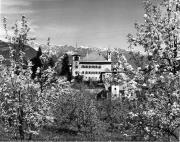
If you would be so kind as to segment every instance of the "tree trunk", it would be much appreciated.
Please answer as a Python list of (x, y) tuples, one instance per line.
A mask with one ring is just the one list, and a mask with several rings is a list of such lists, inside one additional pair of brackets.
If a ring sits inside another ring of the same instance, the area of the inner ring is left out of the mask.
[(111, 121), (112, 120), (111, 115), (112, 109), (111, 111), (112, 107), (111, 96), (110, 93), (109, 95), (107, 91), (108, 100), (107, 111), (108, 119)]
[(18, 126), (20, 138), (22, 140), (24, 140), (24, 135), (23, 122), (24, 124), (23, 119), (23, 112), (22, 101), (22, 97), (20, 93), (20, 90), (19, 93), (19, 110), (18, 108), (19, 115), (18, 113), (19, 126)]
[(23, 124), (22, 111), (20, 108), (19, 122), (19, 129), (20, 139), (23, 140), (24, 140), (24, 135)]
[(28, 140), (32, 140), (32, 133), (30, 133), (29, 136)]

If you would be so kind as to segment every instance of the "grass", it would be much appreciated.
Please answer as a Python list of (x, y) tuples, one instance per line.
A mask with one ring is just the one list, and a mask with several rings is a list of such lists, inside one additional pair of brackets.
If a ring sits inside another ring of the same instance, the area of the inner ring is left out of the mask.
[(97, 135), (93, 136), (90, 134), (81, 132), (80, 134), (80, 132), (76, 132), (71, 130), (64, 129), (50, 128), (46, 128), (42, 130), (38, 140), (51, 140), (55, 141), (53, 140), (64, 141), (123, 141), (125, 137), (123, 136), (119, 133), (106, 132), (102, 135)]
[[(52, 126), (50, 127), (45, 127), (41, 130), (39, 135), (33, 135), (32, 137), (32, 141), (124, 141), (125, 139), (126, 138), (119, 133), (115, 132), (106, 132), (102, 134), (104, 135), (96, 135), (94, 136), (90, 134), (82, 132), (78, 132), (73, 130), (59, 128)], [(11, 138), (11, 136), (4, 132), (2, 127), (0, 127), (0, 141), (6, 141), (15, 140)]]

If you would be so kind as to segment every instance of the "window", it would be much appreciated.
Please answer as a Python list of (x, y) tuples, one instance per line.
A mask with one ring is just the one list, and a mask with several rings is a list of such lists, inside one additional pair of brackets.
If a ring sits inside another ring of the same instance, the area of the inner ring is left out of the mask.
[(79, 60), (79, 57), (77, 56), (75, 56), (74, 60), (77, 61)]
[(84, 71), (82, 71), (82, 74), (84, 74)]
[(86, 74), (88, 74), (87, 70), (85, 73)]
[(76, 68), (78, 68), (77, 64), (75, 67)]

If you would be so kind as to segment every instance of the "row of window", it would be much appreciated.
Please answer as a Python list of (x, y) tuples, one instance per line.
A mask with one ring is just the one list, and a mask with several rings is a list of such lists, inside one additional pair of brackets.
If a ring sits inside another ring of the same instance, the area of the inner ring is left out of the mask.
[(101, 72), (96, 72), (90, 71), (92, 72), (88, 71), (82, 71), (82, 74), (101, 74)]
[(99, 78), (97, 77), (85, 77), (86, 80), (89, 80), (87, 79), (92, 80), (99, 80)]
[(81, 68), (99, 68), (100, 70), (101, 66), (99, 65), (82, 65)]

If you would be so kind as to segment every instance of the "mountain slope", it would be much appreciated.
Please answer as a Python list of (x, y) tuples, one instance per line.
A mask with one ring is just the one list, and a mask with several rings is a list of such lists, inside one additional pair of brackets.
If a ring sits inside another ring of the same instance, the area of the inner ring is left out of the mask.
[[(19, 46), (10, 44), (6, 41), (1, 39), (0, 42), (0, 55), (4, 55), (2, 56), (7, 59), (9, 58), (9, 50), (10, 52), (9, 46), (19, 48), (17, 47)], [(26, 58), (31, 59), (35, 57), (37, 53), (37, 51), (30, 46), (29, 45), (25, 45), (24, 48), (25, 56)]]

